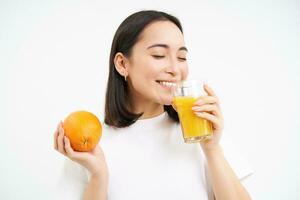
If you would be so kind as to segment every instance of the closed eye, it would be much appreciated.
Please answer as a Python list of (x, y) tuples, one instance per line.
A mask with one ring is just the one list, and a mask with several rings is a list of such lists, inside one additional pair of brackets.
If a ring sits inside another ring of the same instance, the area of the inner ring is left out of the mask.
[(186, 61), (186, 58), (184, 58), (178, 57), (179, 60)]
[(157, 59), (161, 59), (165, 57), (166, 56), (157, 55), (153, 55), (151, 56)]

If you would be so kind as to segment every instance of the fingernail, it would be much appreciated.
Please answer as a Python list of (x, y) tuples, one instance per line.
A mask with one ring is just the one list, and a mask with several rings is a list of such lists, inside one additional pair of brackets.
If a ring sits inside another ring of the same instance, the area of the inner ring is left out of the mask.
[(204, 113), (202, 112), (198, 112), (200, 111), (194, 113), (197, 115), (200, 115)]
[(193, 109), (191, 110), (197, 111), (201, 109), (200, 107), (196, 106), (195, 106), (191, 108)]
[(202, 100), (198, 100), (196, 103), (196, 104), (201, 105), (203, 104), (203, 101)]

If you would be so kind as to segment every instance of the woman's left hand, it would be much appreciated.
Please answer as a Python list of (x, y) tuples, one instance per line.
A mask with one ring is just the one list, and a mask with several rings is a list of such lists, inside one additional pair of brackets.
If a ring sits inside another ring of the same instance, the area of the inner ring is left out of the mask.
[(192, 109), (197, 116), (205, 119), (211, 122), (213, 127), (213, 135), (211, 139), (200, 142), (201, 145), (203, 150), (214, 150), (214, 149), (219, 147), (219, 144), (221, 137), (224, 125), (222, 113), (221, 111), (218, 97), (215, 94), (213, 90), (209, 86), (205, 84), (204, 88), (208, 95), (206, 96), (200, 96), (197, 100), (192, 108)]

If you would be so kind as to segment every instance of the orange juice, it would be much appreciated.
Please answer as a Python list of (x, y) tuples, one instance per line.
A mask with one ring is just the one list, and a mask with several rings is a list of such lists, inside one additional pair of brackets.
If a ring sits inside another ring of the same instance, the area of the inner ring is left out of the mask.
[(197, 98), (189, 96), (178, 96), (174, 98), (174, 104), (176, 107), (179, 117), (183, 134), (184, 139), (186, 143), (197, 142), (205, 140), (210, 138), (212, 134), (212, 123), (205, 119), (203, 119), (195, 115), (193, 110), (192, 109), (194, 103), (197, 99)]

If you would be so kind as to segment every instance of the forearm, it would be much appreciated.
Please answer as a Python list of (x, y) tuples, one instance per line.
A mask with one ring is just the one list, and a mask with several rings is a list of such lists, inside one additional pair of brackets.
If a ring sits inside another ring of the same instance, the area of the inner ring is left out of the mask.
[(225, 158), (221, 147), (218, 147), (212, 150), (203, 150), (206, 156), (208, 167), (208, 172), (216, 200), (247, 200), (251, 199), (248, 193), (239, 180), (228, 163)]
[(91, 177), (87, 186), (84, 193), (83, 200), (106, 200), (107, 198), (108, 179), (109, 178), (105, 177), (91, 176)]

